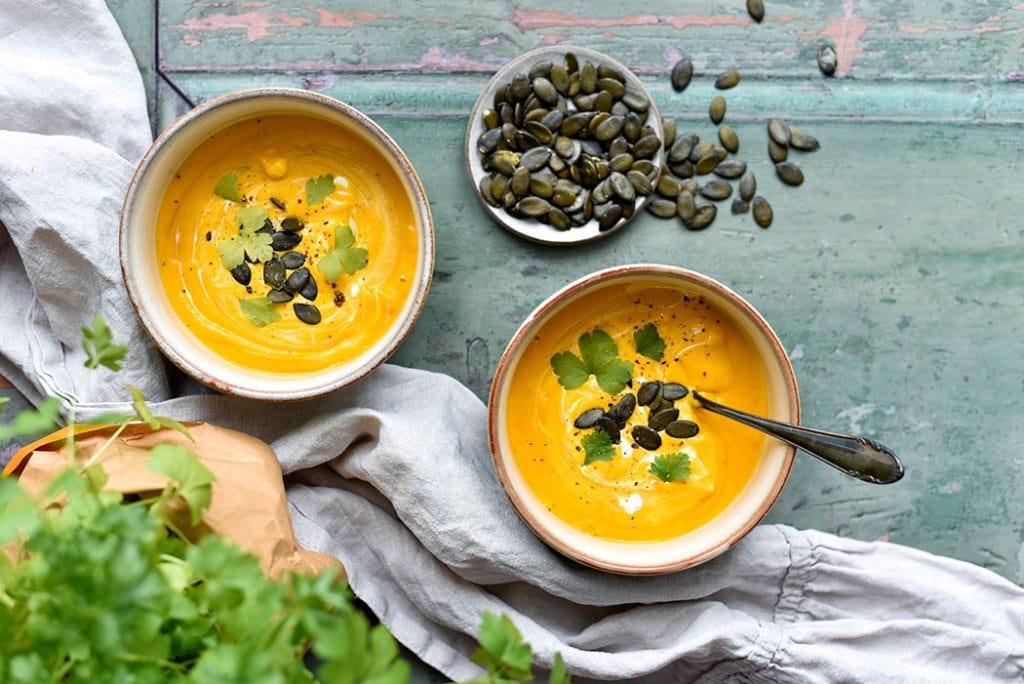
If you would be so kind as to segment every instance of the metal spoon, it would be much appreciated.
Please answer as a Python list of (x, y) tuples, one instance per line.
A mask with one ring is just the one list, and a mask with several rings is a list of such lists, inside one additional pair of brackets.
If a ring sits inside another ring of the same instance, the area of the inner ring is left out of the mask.
[(904, 467), (894, 453), (883, 445), (862, 437), (829, 432), (775, 421), (743, 412), (714, 402), (693, 391), (692, 395), (705, 409), (759, 430), (810, 454), (850, 476), (863, 481), (876, 484), (892, 484), (904, 476)]

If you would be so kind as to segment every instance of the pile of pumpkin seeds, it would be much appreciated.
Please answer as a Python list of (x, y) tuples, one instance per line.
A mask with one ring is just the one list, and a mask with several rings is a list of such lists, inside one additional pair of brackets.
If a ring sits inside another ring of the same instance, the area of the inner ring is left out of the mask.
[(657, 131), (648, 122), (650, 103), (646, 95), (636, 89), (620, 70), (606, 63), (596, 64), (569, 52), (563, 60), (539, 62), (497, 89), (491, 107), (481, 112), (485, 130), (476, 142), (485, 174), (479, 181), (479, 192), (485, 201), (517, 218), (534, 219), (563, 231), (596, 220), (601, 231), (610, 230), (632, 216), (638, 203), (653, 190), (661, 174), (659, 160), (662, 143)]
[(636, 394), (628, 391), (615, 406), (606, 411), (600, 408), (587, 409), (575, 419), (573, 425), (579, 429), (596, 428), (606, 433), (614, 444), (621, 441), (621, 433), (638, 405), (649, 407), (647, 424), (635, 424), (629, 432), (635, 445), (648, 451), (655, 451), (662, 446), (662, 432), (675, 439), (684, 439), (696, 436), (699, 432), (699, 426), (692, 421), (679, 419), (680, 411), (673, 404), (687, 395), (690, 391), (682, 384), (669, 382), (651, 381), (641, 385)]
[[(687, 229), (698, 230), (706, 228), (716, 219), (718, 208), (713, 204), (699, 201), (721, 202), (733, 196), (733, 181), (737, 181), (738, 196), (733, 199), (731, 209), (732, 214), (752, 213), (755, 222), (763, 228), (769, 227), (773, 219), (773, 209), (764, 197), (756, 195), (757, 185), (756, 177), (745, 162), (732, 156), (739, 151), (740, 141), (734, 129), (724, 123), (728, 103), (723, 95), (715, 95), (709, 106), (709, 118), (717, 127), (718, 141), (702, 141), (696, 133), (677, 133), (677, 122), (669, 117), (662, 120), (666, 161), (656, 185), (656, 195), (647, 205), (648, 212), (662, 218), (679, 218)], [(780, 179), (786, 184), (795, 186), (803, 183), (803, 173), (799, 166), (787, 160), (790, 148), (805, 152), (817, 150), (820, 144), (814, 137), (780, 119), (774, 118), (768, 121), (768, 152)], [(688, 86), (693, 74), (692, 62), (683, 56), (671, 70), (671, 85), (679, 93)], [(737, 69), (730, 69), (716, 78), (715, 87), (720, 90), (727, 90), (736, 86), (742, 78)], [(712, 175), (717, 177), (701, 182), (697, 178)]]

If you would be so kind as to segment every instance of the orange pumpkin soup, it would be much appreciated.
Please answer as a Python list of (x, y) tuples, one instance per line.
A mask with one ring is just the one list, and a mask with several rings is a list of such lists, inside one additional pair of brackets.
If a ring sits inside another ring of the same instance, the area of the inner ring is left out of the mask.
[(171, 305), (185, 326), (208, 348), (239, 367), (279, 374), (310, 373), (352, 361), (381, 339), (399, 317), (411, 293), (417, 269), (417, 228), (412, 202), (400, 176), (378, 149), (359, 135), (335, 123), (312, 117), (280, 114), (237, 122), (204, 141), (182, 164), (166, 189), (159, 214), (156, 248), (162, 284)]
[[(750, 339), (725, 315), (702, 298), (654, 281), (598, 289), (573, 301), (550, 318), (528, 344), (512, 375), (507, 403), (507, 430), (516, 466), (540, 502), (565, 522), (591, 535), (617, 541), (656, 542), (674, 538), (709, 522), (737, 496), (753, 474), (765, 441), (763, 434), (694, 407), (690, 395), (666, 383), (675, 383), (736, 408), (764, 415), (768, 409), (764, 372)], [(613, 409), (625, 400), (625, 411), (631, 403), (628, 394), (639, 400), (627, 419), (615, 421)], [(593, 416), (605, 414), (605, 421), (592, 425)]]

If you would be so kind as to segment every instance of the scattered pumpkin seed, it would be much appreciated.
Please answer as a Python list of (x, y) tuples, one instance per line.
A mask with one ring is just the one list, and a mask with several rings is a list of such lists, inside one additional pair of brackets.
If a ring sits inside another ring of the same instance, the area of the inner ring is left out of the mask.
[(627, 178), (633, 187), (636, 194), (643, 195), (649, 195), (654, 189), (650, 179), (643, 173), (635, 169), (630, 171), (626, 174)]
[(714, 170), (715, 174), (722, 178), (729, 179), (737, 179), (745, 173), (747, 166), (745, 162), (737, 159), (725, 159), (718, 163)]
[(309, 301), (313, 301), (317, 298), (318, 292), (318, 286), (314, 277), (310, 277), (304, 287), (298, 293)]
[(764, 19), (765, 10), (763, 0), (747, 0), (746, 6), (749, 16), (755, 21), (759, 23)]
[(684, 223), (688, 223), (693, 220), (696, 212), (696, 206), (694, 196), (691, 192), (683, 191), (678, 196), (676, 202), (676, 210), (679, 217)]
[(708, 154), (699, 160), (695, 166), (695, 171), (697, 175), (705, 175), (710, 173), (715, 169), (719, 162), (719, 158), (716, 153), (713, 151)]
[(753, 172), (749, 170), (747, 170), (740, 179), (739, 186), (739, 193), (741, 199), (748, 202), (753, 199), (757, 188), (756, 178)]
[(588, 429), (594, 427), (599, 419), (605, 415), (603, 410), (600, 408), (593, 408), (583, 412), (574, 421), (574, 427), (581, 429)]
[(697, 206), (693, 219), (686, 226), (693, 230), (700, 230), (709, 226), (714, 220), (718, 211), (714, 205), (706, 204)]
[(817, 60), (820, 71), (826, 76), (830, 77), (835, 74), (837, 66), (837, 53), (832, 45), (826, 44), (819, 49)]
[(739, 72), (734, 68), (725, 72), (718, 77), (715, 82), (715, 87), (721, 90), (733, 88), (740, 82), (741, 77)]
[(663, 196), (674, 200), (682, 190), (682, 181), (668, 173), (662, 173), (657, 184), (657, 192)]
[(624, 428), (628, 420), (636, 409), (637, 403), (635, 395), (628, 391), (613, 408), (608, 412), (608, 416), (615, 420), (620, 429)]
[(297, 302), (293, 304), (293, 308), (296, 315), (299, 320), (310, 325), (315, 325), (320, 323), (322, 319), (319, 309), (314, 305)]
[(769, 203), (762, 196), (758, 196), (753, 199), (752, 206), (752, 213), (755, 221), (761, 228), (767, 228), (771, 225), (773, 217), (773, 212)]
[[(232, 277), (240, 284), (247, 287), (251, 281), (251, 270), (246, 262), (242, 261), (238, 266), (230, 270)], [(674, 215), (675, 209), (675, 204), (673, 201), (672, 206), (672, 212)]]
[(782, 147), (788, 146), (790, 141), (790, 131), (788, 126), (782, 119), (776, 118), (771, 118), (768, 122), (767, 127), (770, 138)]
[(281, 200), (275, 197), (270, 197), (271, 204), (281, 211), (285, 211), (286, 207), (285, 203)]
[(303, 267), (294, 271), (288, 276), (283, 285), (283, 289), (292, 293), (298, 293), (304, 288), (312, 276), (308, 268)]
[(665, 383), (662, 387), (662, 398), (663, 398), (669, 401), (675, 401), (684, 398), (689, 392), (688, 388), (681, 384), (677, 383)]
[(516, 203), (514, 207), (514, 213), (521, 216), (535, 218), (547, 215), (551, 209), (551, 205), (545, 200), (541, 198), (532, 196), (528, 196)]
[(796, 126), (790, 126), (790, 146), (798, 150), (811, 152), (819, 149), (820, 145), (819, 141), (814, 137), (806, 133)]
[(707, 182), (700, 190), (701, 195), (711, 200), (718, 201), (726, 199), (732, 194), (732, 185), (725, 181), (715, 179)]
[(801, 169), (795, 164), (788, 162), (781, 162), (776, 164), (776, 172), (780, 179), (785, 183), (792, 186), (799, 186), (804, 181), (804, 176)]
[(654, 451), (661, 447), (662, 439), (658, 432), (650, 427), (643, 425), (635, 425), (631, 430), (631, 435), (635, 443), (642, 448), (648, 451)]
[(274, 232), (271, 236), (271, 246), (274, 251), (279, 252), (286, 252), (291, 250), (301, 242), (301, 236), (295, 233), (279, 232)]
[(668, 160), (672, 163), (688, 160), (695, 147), (699, 142), (699, 137), (694, 134), (687, 134), (675, 140), (669, 151)]
[(712, 153), (714, 149), (713, 143), (705, 141), (699, 142), (694, 145), (689, 156), (689, 161), (696, 163), (702, 158)]
[(695, 436), (699, 433), (699, 426), (694, 422), (687, 420), (677, 420), (668, 424), (665, 429), (666, 434), (674, 438), (681, 439), (689, 438)]
[(649, 212), (661, 218), (671, 218), (677, 214), (677, 205), (674, 200), (659, 198), (648, 201), (646, 207)]
[(739, 146), (738, 134), (732, 128), (726, 125), (722, 125), (718, 130), (719, 139), (723, 147), (732, 153), (737, 153)]
[(775, 163), (779, 163), (785, 161), (788, 156), (788, 147), (786, 146), (780, 145), (770, 138), (768, 141), (768, 151), (770, 159)]
[(692, 61), (685, 57), (681, 57), (673, 67), (671, 73), (671, 85), (676, 92), (681, 92), (686, 89), (692, 79), (693, 71)]
[(680, 413), (678, 408), (664, 408), (650, 414), (647, 423), (648, 427), (656, 431), (661, 431), (665, 429), (668, 424), (678, 419)]
[(263, 265), (263, 276), (265, 284), (274, 289), (278, 289), (282, 287), (286, 278), (286, 270), (283, 262), (276, 254)]
[(286, 269), (293, 270), (299, 268), (304, 264), (306, 257), (303, 253), (294, 252), (288, 252), (282, 255), (281, 259)]
[(739, 197), (735, 197), (731, 205), (731, 213), (734, 215), (746, 213), (749, 211), (750, 207), (749, 202)]
[(266, 296), (274, 303), (284, 303), (290, 301), (294, 298), (294, 294), (281, 289), (271, 289)]
[(288, 217), (281, 221), (281, 228), (284, 232), (291, 233), (297, 233), (303, 229), (304, 225), (297, 217)]
[(652, 381), (643, 384), (636, 393), (636, 398), (639, 405), (648, 406), (656, 402), (661, 398), (662, 388), (662, 383), (659, 381)]
[(720, 95), (713, 98), (709, 106), (709, 116), (713, 123), (718, 124), (724, 119), (726, 108), (726, 99)]
[(662, 127), (665, 149), (669, 149), (673, 145), (677, 130), (676, 120), (669, 118), (662, 118)]
[(616, 421), (606, 413), (599, 418), (596, 424), (596, 427), (608, 435), (613, 443), (618, 443), (620, 439), (620, 429)]

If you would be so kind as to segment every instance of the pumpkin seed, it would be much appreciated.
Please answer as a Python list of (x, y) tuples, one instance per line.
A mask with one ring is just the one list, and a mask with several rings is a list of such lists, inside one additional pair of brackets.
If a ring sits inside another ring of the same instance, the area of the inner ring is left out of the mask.
[(284, 303), (290, 301), (294, 298), (294, 294), (281, 289), (271, 289), (266, 296), (274, 303)]
[(292, 251), (286, 253), (281, 256), (281, 259), (286, 269), (291, 270), (297, 269), (303, 265), (306, 259), (305, 255), (301, 253)]
[(595, 92), (597, 85), (597, 68), (592, 62), (586, 61), (583, 65), (580, 71), (579, 84), (580, 90), (584, 93), (589, 94)]
[(494, 201), (500, 205), (507, 191), (508, 181), (508, 177), (499, 173), (492, 175), (491, 188), (491, 195)]
[(817, 60), (820, 71), (826, 76), (832, 77), (835, 74), (837, 66), (837, 54), (833, 46), (826, 44), (819, 49)]
[(661, 141), (654, 133), (641, 137), (636, 143), (633, 148), (633, 155), (638, 158), (649, 159), (653, 158), (662, 147)]
[[(619, 135), (623, 128), (624, 122), (623, 117), (617, 116), (607, 116), (599, 122), (597, 126), (591, 129), (594, 136), (598, 141), (609, 141)], [(595, 117), (593, 121), (599, 121), (598, 117)]]
[(636, 170), (631, 170), (625, 175), (637, 194), (642, 195), (648, 195), (653, 191), (653, 187), (649, 178), (644, 174)]
[(301, 231), (305, 225), (297, 218), (293, 217), (287, 217), (281, 221), (281, 229), (286, 232), (291, 233), (295, 233)]
[(677, 206), (675, 200), (657, 198), (650, 201), (646, 206), (647, 210), (651, 213), (661, 218), (671, 218), (675, 216), (677, 212)]
[(509, 150), (497, 150), (490, 158), (492, 167), (500, 173), (507, 176), (511, 176), (519, 162), (520, 158), (518, 154)]
[(687, 57), (683, 57), (675, 63), (672, 69), (670, 78), (673, 89), (677, 92), (681, 92), (686, 89), (692, 79), (693, 71), (692, 63)]
[(281, 211), (285, 211), (286, 207), (285, 203), (281, 200), (275, 197), (270, 197), (271, 204)]
[(699, 426), (694, 422), (687, 420), (674, 420), (665, 427), (665, 433), (674, 438), (681, 439), (689, 438), (695, 436), (699, 433)]
[(551, 150), (546, 147), (536, 147), (529, 150), (522, 155), (520, 159), (520, 168), (524, 169), (529, 172), (534, 172), (539, 170), (547, 164), (551, 156)]
[[(534, 140), (541, 144), (549, 144), (553, 136), (552, 130), (539, 121), (526, 121), (525, 126)], [(532, 147), (536, 149), (537, 145)]]
[(699, 141), (699, 137), (693, 133), (677, 138), (670, 148), (668, 157), (669, 161), (674, 163), (684, 161), (688, 159)]
[(694, 145), (689, 156), (689, 161), (696, 163), (702, 158), (712, 153), (714, 148), (713, 143), (705, 141), (704, 142), (700, 142)]
[(736, 179), (743, 175), (747, 166), (745, 162), (735, 159), (726, 159), (718, 163), (714, 170), (715, 174), (722, 178), (729, 179)]
[(532, 83), (532, 88), (538, 99), (549, 105), (555, 105), (558, 101), (559, 93), (551, 81), (544, 77), (536, 77)]
[(674, 200), (682, 190), (682, 181), (668, 173), (662, 173), (658, 180), (657, 187), (657, 191), (663, 196)]
[(819, 141), (814, 137), (806, 133), (796, 126), (790, 126), (790, 146), (801, 151), (815, 151), (819, 149), (820, 145)]
[(537, 218), (541, 216), (545, 216), (551, 210), (551, 205), (545, 200), (541, 198), (532, 196), (528, 196), (517, 202), (514, 206), (514, 213), (526, 217)]
[(560, 109), (553, 109), (545, 114), (539, 121), (539, 123), (546, 127), (550, 131), (558, 130), (562, 124), (566, 116), (565, 111)]
[(713, 151), (699, 160), (695, 166), (695, 171), (697, 175), (705, 175), (710, 173), (715, 169), (719, 162), (718, 156)]
[(714, 220), (718, 211), (714, 205), (704, 204), (697, 206), (693, 219), (686, 226), (693, 230), (701, 230), (709, 226)]
[(531, 80), (541, 76), (546, 77), (550, 75), (553, 65), (553, 63), (549, 60), (544, 60), (533, 65), (528, 72), (528, 76)]
[(531, 175), (530, 180), (530, 193), (549, 200), (553, 194), (554, 187), (557, 177), (548, 169), (543, 169)]
[(635, 199), (636, 193), (635, 189), (626, 176), (618, 172), (614, 172), (608, 177), (614, 194), (624, 201), (630, 201)]
[(763, 0), (747, 0), (746, 5), (749, 16), (755, 21), (759, 23), (763, 20), (765, 11), (764, 8)]
[(776, 118), (771, 118), (768, 122), (767, 127), (770, 138), (779, 145), (785, 147), (789, 145), (791, 134), (788, 126), (783, 120)]
[(555, 228), (559, 230), (567, 230), (572, 224), (568, 215), (560, 209), (553, 207), (548, 213), (547, 218), (548, 222)]
[(758, 196), (753, 199), (752, 206), (752, 213), (755, 221), (761, 228), (767, 228), (771, 225), (773, 217), (773, 212), (769, 203), (762, 196)]
[(689, 178), (682, 181), (682, 187), (681, 192), (685, 192), (691, 194), (695, 198), (699, 191), (699, 183), (695, 179)]
[(293, 293), (298, 293), (303, 289), (311, 278), (311, 274), (308, 268), (303, 267), (292, 272), (284, 282), (283, 287), (286, 291)]
[(609, 165), (610, 170), (622, 173), (627, 172), (632, 166), (634, 159), (629, 153), (623, 153), (616, 156), (610, 160)]
[(660, 399), (662, 391), (662, 383), (659, 381), (652, 381), (643, 384), (637, 392), (636, 397), (639, 405), (648, 406)]
[(684, 191), (679, 194), (676, 202), (677, 214), (684, 223), (688, 223), (693, 220), (696, 212), (696, 208), (694, 196), (692, 193)]
[(564, 62), (567, 70), (571, 73), (579, 71), (580, 67), (579, 61), (576, 55), (571, 52), (567, 52), (564, 58)]
[(491, 128), (483, 133), (478, 139), (477, 147), (479, 152), (485, 155), (494, 152), (502, 141), (502, 132), (500, 128)]
[(302, 303), (294, 303), (293, 308), (296, 315), (299, 320), (310, 325), (315, 325), (321, 322), (322, 318), (319, 309), (314, 305)]
[[(246, 262), (242, 261), (238, 266), (230, 270), (232, 277), (240, 284), (247, 287), (251, 281), (251, 270)], [(675, 212), (674, 202), (672, 208), (673, 213)], [(266, 264), (263, 269), (266, 270)]]
[(635, 425), (631, 430), (631, 436), (636, 444), (646, 450), (651, 451), (657, 450), (662, 445), (662, 437), (653, 429), (644, 425)]
[(669, 168), (673, 174), (683, 179), (690, 179), (694, 174), (694, 168), (693, 163), (688, 160), (677, 163), (669, 164)]
[(281, 252), (290, 251), (301, 242), (301, 236), (297, 234), (284, 232), (276, 232), (271, 235), (271, 246), (274, 251)]
[(529, 190), (530, 182), (530, 175), (528, 170), (524, 167), (520, 165), (515, 171), (512, 176), (511, 180), (509, 184), (509, 188), (518, 198), (522, 198), (526, 196)]
[(661, 431), (665, 429), (668, 424), (678, 419), (680, 413), (678, 408), (665, 408), (650, 414), (647, 423), (650, 428), (656, 431)]
[(662, 388), (662, 397), (667, 400), (674, 401), (684, 398), (689, 392), (688, 388), (681, 384), (677, 383), (665, 383)]
[(739, 184), (739, 190), (740, 198), (745, 201), (749, 201), (752, 200), (756, 192), (756, 178), (753, 172), (749, 170), (741, 177)]
[(644, 131), (640, 118), (635, 112), (628, 111), (624, 116), (624, 123), (622, 131), (627, 141), (634, 143), (640, 138)]
[(731, 206), (731, 213), (734, 215), (746, 213), (749, 211), (750, 207), (749, 202), (739, 197), (733, 199)]
[(282, 287), (286, 278), (286, 271), (285, 266), (281, 259), (275, 254), (271, 259), (264, 264), (263, 271), (263, 277), (265, 284), (272, 288), (277, 289)]
[(596, 427), (608, 435), (613, 443), (618, 443), (620, 439), (620, 429), (614, 419), (605, 413), (597, 420)]
[(636, 397), (633, 393), (627, 392), (613, 408), (608, 412), (608, 416), (612, 418), (617, 424), (620, 429), (624, 428), (628, 420), (632, 415), (637, 405)]
[(723, 90), (735, 87), (740, 81), (741, 77), (739, 72), (734, 68), (725, 72), (718, 77), (715, 82), (715, 88)]
[(559, 64), (552, 66), (547, 77), (558, 93), (567, 95), (570, 83), (569, 73), (567, 69), (564, 65)]
[(779, 163), (785, 161), (788, 156), (788, 147), (780, 145), (770, 138), (768, 144), (768, 151), (770, 159), (775, 163)]
[(628, 90), (622, 98), (622, 102), (633, 111), (644, 113), (648, 111), (650, 103), (644, 95)]
[(700, 193), (702, 196), (715, 201), (726, 199), (732, 194), (732, 187), (728, 182), (716, 179), (708, 181), (701, 189)]
[(620, 80), (612, 78), (598, 78), (598, 87), (607, 92), (615, 99), (620, 99), (624, 96), (626, 91), (624, 83)]
[(726, 100), (721, 96), (715, 96), (711, 101), (709, 108), (709, 116), (713, 123), (718, 124), (724, 119), (726, 108)]
[(490, 206), (499, 206), (499, 204), (492, 195), (492, 191), (493, 175), (485, 175), (479, 180), (478, 189), (481, 196)]
[(787, 162), (776, 163), (775, 167), (778, 177), (785, 183), (792, 186), (798, 186), (803, 183), (804, 177), (802, 171), (797, 165)]
[(314, 301), (318, 294), (318, 286), (314, 278), (310, 277), (303, 288), (300, 290), (299, 294), (310, 301)]
[(662, 118), (662, 127), (665, 149), (669, 149), (674, 143), (677, 130), (677, 125), (675, 120), (670, 118)]
[(723, 147), (730, 152), (735, 153), (738, 151), (739, 145), (738, 137), (734, 129), (728, 126), (721, 126), (718, 130), (719, 139)]
[(598, 111), (610, 112), (615, 100), (609, 92), (598, 90), (594, 99), (594, 109)]
[(573, 424), (577, 429), (588, 429), (594, 427), (599, 419), (605, 415), (603, 410), (600, 408), (595, 408), (585, 411), (576, 418)]
[[(601, 205), (595, 205), (594, 210), (594, 216), (598, 219), (599, 225), (599, 230), (603, 232), (609, 230), (614, 227), (623, 216), (623, 210), (621, 206), (613, 203), (608, 203)], [(603, 208), (599, 212), (599, 206)]]

